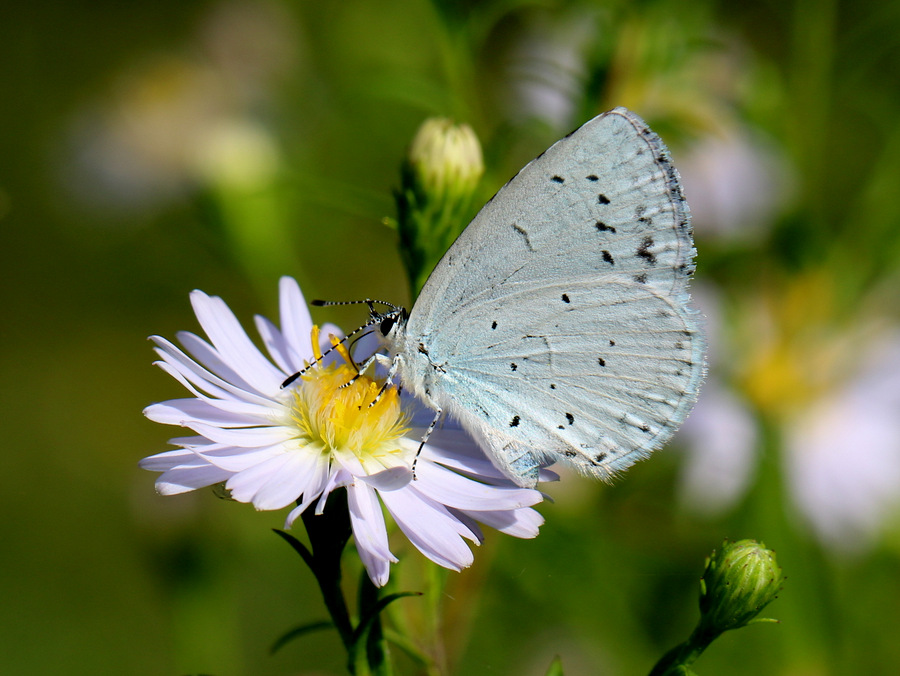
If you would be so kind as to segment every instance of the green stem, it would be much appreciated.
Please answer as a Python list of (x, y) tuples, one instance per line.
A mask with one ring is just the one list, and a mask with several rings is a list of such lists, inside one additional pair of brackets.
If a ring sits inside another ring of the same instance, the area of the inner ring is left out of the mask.
[(324, 602), (345, 647), (349, 650), (353, 643), (354, 631), (341, 586), (341, 571), (340, 560), (342, 552), (352, 532), (346, 495), (342, 490), (336, 490), (329, 497), (327, 507), (321, 515), (316, 515), (314, 509), (308, 509), (303, 512), (302, 519), (310, 539), (312, 554), (312, 568), (322, 594)]
[(673, 676), (684, 672), (678, 671), (679, 667), (688, 667), (697, 659), (719, 634), (711, 631), (699, 624), (688, 639), (663, 655), (651, 671), (649, 676)]

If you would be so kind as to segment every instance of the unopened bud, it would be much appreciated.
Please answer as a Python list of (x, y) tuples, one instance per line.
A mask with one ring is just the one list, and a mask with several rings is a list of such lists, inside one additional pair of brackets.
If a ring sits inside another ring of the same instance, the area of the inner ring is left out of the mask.
[(431, 198), (465, 199), (474, 191), (484, 171), (481, 147), (473, 130), (466, 124), (457, 125), (445, 118), (429, 118), (420, 127), (410, 148), (408, 161), (423, 191)]
[(781, 569), (777, 564), (774, 553), (762, 544), (752, 540), (742, 540), (732, 543), (727, 541), (709, 557), (701, 583), (700, 605), (702, 626), (714, 634), (741, 627), (754, 622), (775, 621), (755, 618), (763, 608), (776, 598), (784, 580)]

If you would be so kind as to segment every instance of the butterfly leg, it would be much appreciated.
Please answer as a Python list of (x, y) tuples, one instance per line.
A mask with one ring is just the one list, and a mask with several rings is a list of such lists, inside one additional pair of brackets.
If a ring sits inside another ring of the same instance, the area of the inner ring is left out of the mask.
[[(395, 357), (392, 361), (384, 383), (375, 397), (368, 406), (370, 408), (376, 404), (389, 386), (393, 385), (393, 379), (395, 376), (399, 367), (399, 360)], [(375, 355), (376, 358), (382, 355)]]
[(435, 428), (443, 412), (440, 407), (435, 407), (435, 415), (422, 438), (411, 467), (414, 481), (416, 478), (416, 468), (417, 462), (425, 444)]

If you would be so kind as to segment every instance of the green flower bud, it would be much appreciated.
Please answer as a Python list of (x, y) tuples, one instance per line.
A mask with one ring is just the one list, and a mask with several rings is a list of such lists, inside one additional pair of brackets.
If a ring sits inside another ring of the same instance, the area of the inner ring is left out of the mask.
[(700, 625), (702, 629), (714, 635), (755, 622), (776, 621), (764, 619), (755, 619), (762, 609), (777, 597), (784, 579), (782, 572), (776, 561), (774, 553), (762, 544), (752, 540), (742, 540), (732, 543), (727, 541), (709, 557), (701, 583), (700, 605), (701, 615)]
[(425, 121), (417, 132), (402, 170), (402, 187), (395, 193), (400, 252), (409, 276), (412, 298), (416, 296), (433, 268), (473, 216), (473, 201), (478, 183), (484, 171), (484, 167), (480, 145), (472, 129), (466, 125), (456, 125), (444, 118), (432, 118)]
[(465, 199), (474, 191), (484, 171), (481, 147), (473, 130), (466, 124), (456, 125), (446, 118), (429, 118), (420, 127), (410, 148), (408, 160), (422, 191), (431, 198)]

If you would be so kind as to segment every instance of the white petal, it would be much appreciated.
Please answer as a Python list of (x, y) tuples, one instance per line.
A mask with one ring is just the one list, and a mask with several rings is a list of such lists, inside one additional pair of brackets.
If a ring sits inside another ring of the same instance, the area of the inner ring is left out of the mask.
[(357, 547), (360, 551), (365, 550), (370, 557), (376, 557), (387, 562), (397, 562), (396, 558), (389, 549), (388, 536), (381, 504), (375, 490), (362, 482), (355, 482), (347, 488), (348, 502), (352, 527)]
[(191, 293), (191, 301), (199, 322), (224, 362), (259, 393), (271, 395), (278, 392), (285, 375), (268, 361), (250, 340), (234, 315), (221, 298), (208, 296), (199, 290)]
[(256, 448), (242, 448), (230, 446), (217, 445), (208, 450), (193, 450), (197, 455), (212, 464), (222, 469), (235, 473), (244, 471), (271, 458), (288, 452), (283, 444), (278, 444)]
[(541, 514), (531, 508), (524, 508), (515, 510), (467, 512), (464, 513), (482, 523), (508, 535), (521, 538), (535, 538), (539, 533), (539, 527), (545, 522)]
[(363, 474), (357, 475), (357, 479), (380, 491), (391, 491), (400, 489), (408, 485), (413, 478), (413, 474), (410, 468), (403, 465), (399, 465), (377, 473), (366, 475)]
[(302, 492), (302, 501), (289, 514), (285, 523), (285, 528), (290, 528), (295, 520), (311, 505), (311, 503), (321, 496), (321, 500), (324, 500), (327, 495), (326, 489), (332, 490), (328, 487), (331, 481), (331, 468), (329, 460), (326, 456), (319, 454), (317, 456), (318, 462), (313, 468), (310, 479)]
[(234, 369), (225, 362), (221, 354), (207, 341), (191, 332), (185, 331), (180, 331), (175, 334), (177, 338), (191, 358), (210, 372), (225, 381), (243, 390), (256, 393), (255, 388), (241, 377)]
[(233, 498), (241, 502), (251, 502), (259, 490), (274, 476), (281, 472), (284, 466), (290, 462), (290, 454), (284, 453), (262, 462), (232, 476), (225, 485), (231, 492)]
[(316, 469), (319, 464), (319, 454), (309, 451), (293, 451), (287, 455), (288, 461), (282, 465), (279, 471), (273, 474), (267, 482), (260, 487), (252, 501), (255, 507), (260, 510), (269, 510), (280, 509), (296, 501), (301, 495), (309, 492), (308, 487), (310, 483), (317, 480)]
[[(186, 379), (208, 394), (221, 399), (232, 399), (240, 401), (246, 401), (264, 405), (268, 404), (272, 401), (272, 397), (264, 397), (250, 390), (248, 385), (240, 383), (240, 379), (235, 375), (238, 385), (226, 381), (209, 371), (189, 357), (179, 349), (164, 339), (157, 336), (150, 337), (158, 346), (155, 350), (166, 364), (158, 364), (182, 383)], [(171, 373), (171, 369), (175, 370), (182, 378)]]
[(178, 466), (160, 475), (155, 484), (158, 492), (162, 495), (174, 495), (209, 486), (227, 480), (232, 474), (205, 463), (197, 463), (199, 464)]
[(257, 329), (270, 356), (282, 371), (291, 375), (302, 368), (302, 360), (298, 359), (279, 329), (268, 319), (257, 314), (254, 319)]
[(460, 570), (470, 565), (474, 559), (471, 551), (462, 538), (463, 536), (475, 539), (475, 535), (443, 507), (418, 493), (412, 487), (401, 490), (386, 492), (379, 494), (395, 521), (407, 537), (427, 558), (444, 567), (456, 570)]
[(188, 462), (196, 461), (196, 455), (190, 450), (177, 449), (159, 453), (146, 457), (139, 461), (138, 465), (143, 469), (160, 472), (168, 470)]
[(279, 296), (281, 327), (283, 335), (297, 356), (301, 357), (307, 354), (311, 354), (311, 347), (308, 347), (312, 328), (312, 320), (306, 303), (298, 284), (293, 278), (285, 276), (279, 280)]
[(256, 406), (239, 402), (226, 402), (219, 400), (216, 405), (205, 399), (191, 399), (176, 399), (151, 405), (144, 409), (144, 415), (154, 422), (173, 425), (182, 425), (187, 420), (206, 423), (219, 427), (242, 427), (272, 424), (271, 408)]
[(226, 429), (203, 424), (198, 422), (186, 421), (184, 426), (191, 429), (209, 439), (218, 443), (247, 448), (253, 448), (272, 445), (281, 442), (286, 442), (294, 436), (295, 431), (283, 426), (272, 426), (234, 429)]
[(432, 462), (424, 461), (420, 460), (417, 467), (417, 489), (421, 492), (439, 503), (464, 510), (507, 510), (530, 506), (542, 501), (541, 494), (536, 490), (517, 488), (502, 488), (481, 483), (471, 480)]

